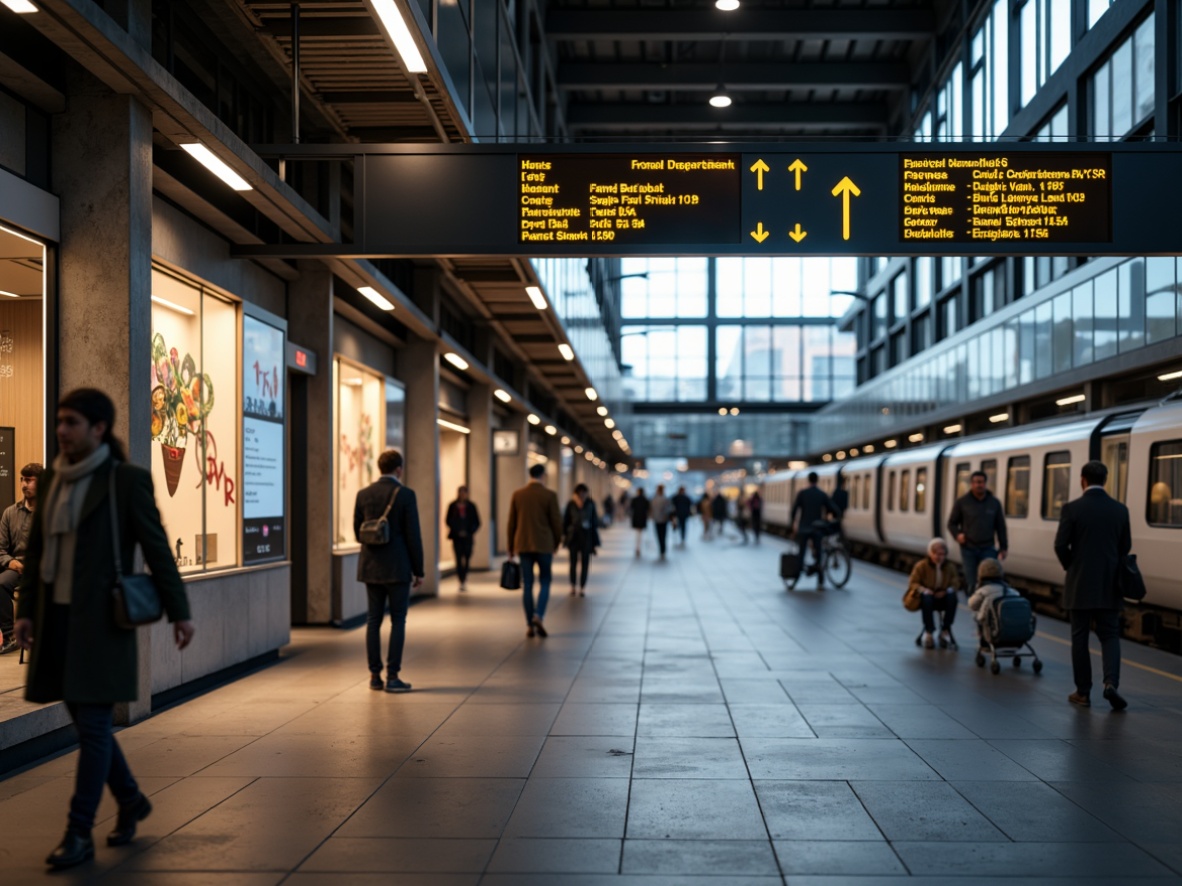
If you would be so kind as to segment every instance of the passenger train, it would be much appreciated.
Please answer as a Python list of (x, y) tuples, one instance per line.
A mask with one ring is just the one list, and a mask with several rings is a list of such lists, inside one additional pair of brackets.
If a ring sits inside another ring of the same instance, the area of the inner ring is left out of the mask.
[[(1126, 609), (1126, 633), (1133, 637), (1182, 652), (1182, 401), (1168, 399), (1157, 405), (1136, 409), (1114, 409), (1058, 421), (996, 431), (769, 474), (763, 479), (764, 521), (771, 530), (787, 530), (794, 495), (807, 485), (808, 472), (817, 471), (820, 486), (832, 495), (840, 478), (849, 493), (849, 507), (842, 520), (845, 537), (854, 554), (897, 568), (908, 568), (923, 554), (931, 537), (942, 536), (952, 542), (945, 523), (955, 498), (967, 492), (970, 474), (978, 469), (987, 475), (989, 489), (1003, 502), (1009, 537), (1007, 576), (1025, 590), (1041, 611), (1061, 615), (1061, 589), (1064, 573), (1052, 548), (1063, 503), (1081, 494), (1079, 471), (1085, 460), (1102, 460), (1109, 468), (1108, 492), (1126, 504), (1130, 512), (1133, 547), (1149, 591), (1143, 603)], [(958, 545), (951, 543), (949, 556), (958, 560)]]

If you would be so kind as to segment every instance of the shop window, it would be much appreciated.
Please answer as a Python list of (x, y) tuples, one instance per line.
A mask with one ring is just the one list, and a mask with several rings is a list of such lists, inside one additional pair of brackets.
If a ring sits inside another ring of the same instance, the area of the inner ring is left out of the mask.
[(915, 498), (914, 507), (915, 513), (923, 513), (926, 509), (927, 475), (927, 468), (917, 468), (916, 473)]
[(892, 470), (889, 474), (887, 502), (887, 510), (891, 511), (895, 510), (896, 473), (896, 472)]
[(910, 499), (910, 486), (911, 474), (910, 470), (905, 470), (901, 472), (899, 489), (899, 507), (900, 511), (905, 512), (909, 511)]
[(986, 476), (986, 485), (988, 490), (996, 495), (997, 491), (997, 475), (998, 463), (996, 459), (982, 460), (981, 470)]
[(1007, 517), (1024, 518), (1028, 517), (1029, 503), (1030, 473), (1030, 457), (1026, 456), (1010, 457), (1008, 464), (1005, 504), (1005, 513)]
[(1150, 525), (1168, 527), (1182, 527), (1182, 439), (1154, 444), (1150, 451), (1149, 491), (1147, 519)]
[(185, 573), (240, 566), (239, 554), (241, 483), (239, 451), (242, 417), (236, 395), (240, 350), (232, 344), (238, 341), (238, 305), (215, 293), (156, 269), (152, 273), (151, 402), (152, 471), (160, 511), (179, 570)]
[(1069, 452), (1063, 451), (1048, 454), (1045, 458), (1042, 505), (1042, 518), (1052, 520), (1057, 520), (1064, 504), (1070, 499), (1070, 481), (1071, 459)]
[(334, 361), (334, 386), (336, 393), (334, 420), (336, 494), (334, 499), (335, 521), (335, 546), (356, 544), (353, 529), (353, 511), (358, 491), (379, 479), (377, 458), (384, 447), (378, 429), (385, 427), (386, 379), (381, 375), (338, 356)]
[(958, 499), (969, 491), (971, 471), (971, 466), (967, 463), (956, 464), (955, 473), (955, 495)]

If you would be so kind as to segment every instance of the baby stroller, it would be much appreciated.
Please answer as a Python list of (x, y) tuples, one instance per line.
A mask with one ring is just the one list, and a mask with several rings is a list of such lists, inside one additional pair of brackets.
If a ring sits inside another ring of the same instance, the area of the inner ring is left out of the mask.
[(1042, 669), (1042, 663), (1029, 643), (1035, 632), (1036, 620), (1029, 600), (1019, 594), (1015, 589), (1007, 587), (1004, 595), (992, 601), (985, 619), (981, 624), (980, 644), (975, 659), (978, 667), (985, 667), (987, 651), (992, 657), (990, 669), (995, 676), (1002, 668), (997, 658), (1013, 656), (1013, 667), (1020, 667), (1023, 650), (1028, 650), (1033, 657), (1032, 668), (1037, 675)]

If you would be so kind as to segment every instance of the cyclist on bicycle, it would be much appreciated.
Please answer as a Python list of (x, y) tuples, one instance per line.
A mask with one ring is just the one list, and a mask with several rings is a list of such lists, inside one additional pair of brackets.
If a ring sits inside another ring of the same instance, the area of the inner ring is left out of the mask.
[(806, 569), (806, 574), (816, 573), (818, 580), (818, 589), (823, 588), (824, 582), (823, 561), (821, 547), (821, 541), (828, 527), (826, 513), (840, 519), (839, 513), (826, 493), (818, 487), (818, 475), (814, 472), (810, 472), (807, 477), (809, 485), (798, 493), (795, 499), (790, 520), (790, 536), (798, 538), (801, 548), (801, 556), (803, 561), (805, 551), (811, 544), (814, 554), (814, 563)]

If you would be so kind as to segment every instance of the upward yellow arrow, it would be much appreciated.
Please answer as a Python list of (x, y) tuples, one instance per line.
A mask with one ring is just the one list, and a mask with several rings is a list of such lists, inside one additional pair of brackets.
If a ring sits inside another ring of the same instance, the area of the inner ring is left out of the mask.
[(770, 171), (770, 167), (760, 158), (750, 167), (750, 171), (755, 172), (757, 176), (757, 190), (763, 190), (763, 174)]
[(832, 195), (836, 196), (841, 194), (843, 201), (843, 240), (850, 240), (850, 196), (860, 196), (861, 192), (848, 176), (844, 176), (832, 190)]
[(808, 167), (798, 158), (789, 165), (788, 169), (795, 173), (795, 190), (797, 191), (801, 190), (801, 173), (807, 171)]

